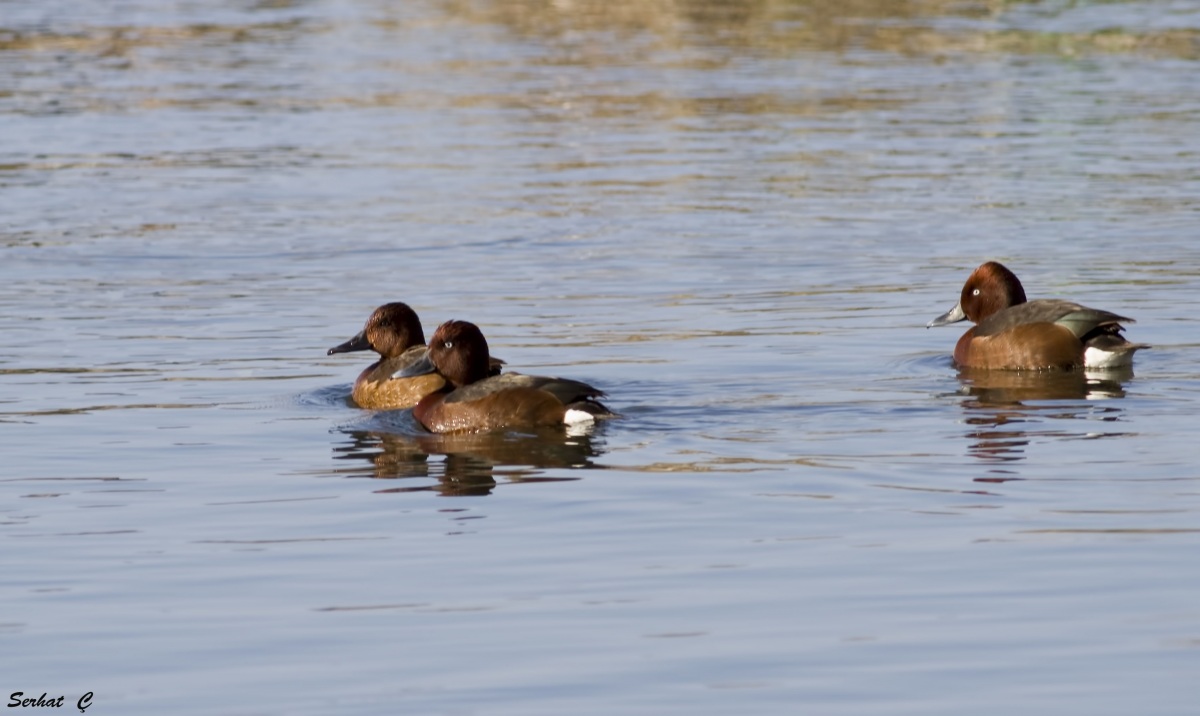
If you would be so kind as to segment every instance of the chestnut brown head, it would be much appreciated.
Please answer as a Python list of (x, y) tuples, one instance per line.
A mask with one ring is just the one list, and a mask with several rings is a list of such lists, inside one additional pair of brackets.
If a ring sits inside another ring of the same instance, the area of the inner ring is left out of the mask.
[(1025, 303), (1027, 299), (1021, 283), (1014, 273), (998, 262), (990, 261), (978, 267), (969, 277), (963, 288), (959, 302), (966, 317), (973, 322), (977, 323), (1004, 309), (1020, 304)]
[(491, 373), (490, 356), (487, 342), (481, 331), (475, 324), (466, 321), (452, 320), (444, 323), (436, 330), (428, 345), (429, 359), (440, 374), (456, 388), (470, 384), (488, 377)]
[(1002, 310), (1026, 302), (1026, 296), (1020, 281), (1009, 269), (997, 262), (989, 261), (979, 266), (968, 278), (962, 290), (959, 301), (953, 308), (929, 322), (926, 327), (942, 326), (968, 319), (976, 324)]
[(368, 319), (362, 331), (349, 340), (328, 350), (328, 355), (372, 349), (386, 358), (398, 356), (411, 347), (425, 343), (422, 327), (416, 313), (406, 304), (399, 301), (378, 306)]

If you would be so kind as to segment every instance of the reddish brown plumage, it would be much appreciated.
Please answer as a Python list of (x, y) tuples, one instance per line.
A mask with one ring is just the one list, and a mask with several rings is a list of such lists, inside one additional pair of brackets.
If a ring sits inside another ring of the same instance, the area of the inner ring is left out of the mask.
[(465, 321), (449, 321), (439, 327), (430, 341), (428, 356), (435, 369), (446, 378), (448, 385), (441, 391), (426, 397), (414, 408), (414, 416), (430, 431), (439, 433), (478, 432), (510, 428), (526, 428), (561, 425), (569, 408), (576, 408), (604, 417), (612, 414), (594, 400), (604, 394), (590, 385), (572, 380), (510, 373), (498, 376), (488, 375), (489, 354), (486, 340), (477, 326)]
[(977, 323), (1007, 308), (1028, 302), (1022, 285), (1014, 273), (998, 262), (990, 261), (981, 265), (970, 275), (961, 292), (959, 304), (970, 321)]
[[(396, 374), (424, 359), (426, 353), (423, 331), (417, 314), (406, 303), (394, 302), (377, 307), (372, 313), (361, 331), (349, 340), (328, 350), (328, 354), (373, 350), (380, 355), (380, 359), (370, 365), (360, 373), (352, 389), (352, 398), (358, 406), (368, 409), (397, 409), (414, 407), (425, 396), (442, 389), (447, 381), (440, 375), (432, 373), (410, 377), (396, 377)], [(489, 370), (498, 374), (503, 361), (494, 359), (489, 362)]]
[(1082, 343), (1065, 327), (1052, 323), (1039, 323), (1019, 326), (991, 336), (976, 336), (977, 327), (970, 328), (957, 342), (954, 352), (954, 359), (959, 365), (977, 368), (998, 369), (1068, 369), (1080, 364), (1082, 360)]
[(1131, 361), (1133, 352), (1145, 346), (1128, 342), (1120, 335), (1121, 323), (1133, 320), (1109, 312), (1055, 299), (1027, 300), (1023, 287), (1015, 274), (998, 262), (986, 262), (977, 268), (966, 281), (954, 308), (930, 322), (929, 326), (945, 325), (963, 320), (977, 323), (959, 339), (954, 350), (954, 359), (960, 366), (987, 369), (1021, 369), (1042, 370), (1069, 369), (1085, 365), (1090, 348), (1100, 352), (1111, 362), (1103, 367), (1118, 367)]

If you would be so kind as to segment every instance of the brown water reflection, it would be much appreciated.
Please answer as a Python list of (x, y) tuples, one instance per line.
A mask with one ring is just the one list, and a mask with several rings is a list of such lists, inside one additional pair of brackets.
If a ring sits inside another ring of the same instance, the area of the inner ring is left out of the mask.
[(974, 405), (988, 406), (1020, 405), (1022, 401), (1120, 398), (1125, 396), (1123, 384), (1132, 379), (1132, 369), (1096, 371), (1057, 371), (1049, 372), (981, 370), (962, 368), (958, 374), (964, 392), (975, 398)]
[[(0, 236), (4, 345), (0, 349), (0, 501), (11, 574), (3, 589), (12, 683), (97, 693), (123, 713), (202, 714), (214, 682), (246, 712), (399, 711), (407, 713), (681, 711), (700, 716), (737, 712), (1137, 713), (1147, 702), (1189, 704), (1197, 619), (1197, 491), (1192, 420), (1200, 394), (1194, 357), (1200, 258), (1196, 243), (1198, 3), (962, 0), (424, 0), (58, 3), (11, 0), (0, 5), (0, 193), (7, 199)], [(522, 371), (573, 375), (608, 389), (626, 419), (585, 435), (422, 436), (402, 414), (380, 415), (347, 404), (355, 368), (323, 357), (347, 319), (399, 292), (433, 322), (461, 317), (494, 327), (496, 350)], [(1063, 295), (1137, 316), (1137, 338), (1161, 346), (1138, 362), (1138, 379), (953, 373), (947, 359), (955, 337), (924, 332), (922, 316), (984, 258), (1019, 261), (1043, 295)], [(551, 479), (571, 484), (505, 489)]]
[[(1192, 27), (1130, 30), (1116, 25), (1085, 32), (1046, 31), (1037, 26), (1037, 3), (941, 0), (852, 0), (835, 4), (819, 0), (574, 0), (570, 2), (473, 2), (450, 0), (444, 4), (448, 14), (474, 22), (501, 24), (519, 35), (571, 48), (569, 64), (614, 63), (622, 64), (653, 59), (653, 52), (692, 45), (736, 51), (726, 58), (734, 62), (748, 49), (776, 57), (802, 51), (839, 53), (857, 49), (912, 56), (1001, 53), (1061, 55), (1067, 57), (1097, 53), (1137, 53), (1193, 59), (1200, 57), (1200, 35)], [(1012, 27), (1022, 5), (1028, 8), (1029, 27)], [(713, 53), (695, 59), (696, 67), (723, 60)], [(585, 33), (614, 33), (625, 42), (617, 43)]]
[(349, 443), (334, 447), (335, 459), (354, 462), (351, 467), (338, 469), (336, 473), (350, 477), (370, 477), (376, 479), (431, 478), (437, 482), (381, 489), (377, 492), (437, 491), (444, 495), (487, 495), (498, 485), (497, 477), (508, 483), (562, 481), (581, 479), (572, 477), (547, 477), (541, 473), (548, 468), (571, 469), (597, 468), (592, 459), (602, 454), (602, 443), (593, 435), (568, 435), (562, 430), (548, 429), (540, 432), (518, 433), (511, 432), (468, 435), (412, 435), (373, 430), (348, 430)]
[[(1123, 408), (1112, 402), (1096, 402), (1125, 397), (1124, 384), (1133, 378), (1132, 370), (1031, 372), (960, 369), (959, 376), (963, 392), (972, 398), (962, 403), (967, 415), (964, 421), (970, 428), (964, 435), (970, 443), (967, 451), (970, 456), (990, 461), (1019, 461), (1025, 459), (1028, 447), (1037, 439), (1093, 439), (1116, 436), (1125, 433), (1097, 430), (1094, 422), (1118, 422), (1123, 414)], [(1084, 430), (1044, 429), (1048, 420), (1088, 421)], [(979, 481), (991, 482), (1014, 478), (986, 478)], [(1047, 404), (1037, 401), (1054, 401)]]

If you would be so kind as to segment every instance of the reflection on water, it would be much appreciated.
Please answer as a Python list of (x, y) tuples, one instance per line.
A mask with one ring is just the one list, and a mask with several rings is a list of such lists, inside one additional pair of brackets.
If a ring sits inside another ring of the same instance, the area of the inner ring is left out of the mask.
[(1123, 384), (1133, 378), (1132, 370), (1128, 368), (1115, 370), (1093, 371), (1003, 371), (960, 368), (958, 376), (963, 386), (963, 392), (973, 397), (975, 404), (982, 406), (998, 406), (1018, 404), (1024, 401), (1121, 398), (1125, 395)]
[[(536, 431), (451, 435), (421, 434), (407, 425), (392, 429), (346, 429), (347, 441), (334, 445), (335, 460), (347, 462), (335, 471), (340, 475), (381, 479), (430, 478), (436, 482), (382, 489), (378, 492), (437, 491), (444, 495), (487, 495), (498, 483), (498, 478), (507, 483), (561, 481), (580, 479), (575, 477), (547, 477), (541, 473), (549, 468), (570, 469), (599, 468), (591, 460), (603, 453), (603, 441), (594, 433), (574, 435), (555, 427)], [(387, 413), (380, 413), (381, 420), (387, 420)]]
[[(964, 421), (970, 428), (965, 434), (969, 442), (968, 455), (990, 461), (1018, 461), (1026, 459), (1026, 450), (1036, 439), (1093, 439), (1123, 435), (1127, 433), (1095, 430), (1093, 421), (1116, 422), (1122, 418), (1123, 409), (1116, 404), (1095, 402), (1125, 397), (1124, 384), (1134, 377), (1131, 369), (1096, 371), (1057, 371), (1051, 372), (978, 370), (963, 368), (958, 372), (963, 394), (971, 397), (961, 405), (968, 414)], [(1088, 421), (1086, 430), (1038, 429), (1049, 420)], [(989, 478), (982, 481), (1001, 481), (1005, 478)]]
[[(75, 3), (11, 0), (0, 5), (0, 196), (0, 329), (0, 527), (11, 569), (2, 593), (14, 688), (93, 689), (122, 713), (200, 713), (214, 682), (245, 711), (564, 712), (586, 716), (666, 705), (696, 716), (734, 712), (879, 713), (1139, 713), (1150, 696), (1187, 714), (1196, 619), (1195, 342), (1200, 257), (1195, 240), (1200, 3), (1156, 0), (1081, 3), (976, 0), (417, 0)], [(453, 317), (480, 322), (515, 368), (582, 377), (611, 391), (627, 418), (587, 434), (426, 435), (403, 413), (366, 413), (349, 404), (348, 365), (323, 358), (347, 320), (387, 300), (407, 300), (433, 324)], [(1140, 361), (1136, 385), (1121, 375), (954, 374), (947, 357), (955, 339), (919, 328), (971, 266), (1010, 256), (1044, 295), (1064, 295), (1138, 316), (1137, 338), (1163, 347)], [(513, 482), (573, 481), (505, 491)], [(939, 692), (951, 663), (956, 687)]]
[[(856, 0), (831, 4), (822, 0), (651, 0), (574, 0), (570, 2), (496, 2), (478, 3), (450, 0), (445, 3), (447, 14), (476, 21), (500, 23), (519, 34), (570, 45), (573, 62), (595, 62), (605, 57), (624, 63), (634, 58), (613, 54), (632, 49), (651, 58), (655, 39), (664, 46), (692, 45), (742, 51), (750, 49), (769, 55), (790, 54), (796, 51), (841, 52), (858, 49), (914, 56), (956, 53), (1035, 53), (1071, 56), (1087, 53), (1120, 53), (1141, 52), (1194, 59), (1200, 52), (1194, 27), (1131, 30), (1121, 24), (1129, 18), (1114, 10), (1110, 24), (1093, 31), (1064, 31), (1046, 28), (1046, 16), (1063, 12), (1061, 5), (1045, 11), (1036, 3), (965, 3), (954, 0)], [(617, 33), (626, 43), (597, 42), (579, 34), (600, 31)], [(1006, 18), (1007, 26), (996, 25), (996, 18)]]

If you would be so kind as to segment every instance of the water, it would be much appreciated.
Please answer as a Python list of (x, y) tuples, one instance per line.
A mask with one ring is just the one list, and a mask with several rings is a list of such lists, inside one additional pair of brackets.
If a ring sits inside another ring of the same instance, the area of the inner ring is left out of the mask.
[[(6, 3), (0, 11), (0, 487), (2, 694), (94, 696), (90, 713), (815, 713), (832, 714), (1191, 713), (1198, 693), (1196, 402), (1200, 3), (1033, 4), (664, 2)], [(408, 414), (361, 412), (346, 401), (364, 355), (326, 357), (381, 302), (410, 302), (430, 329), (450, 317), (474, 320), (513, 368), (588, 380), (625, 416), (586, 435), (422, 436)], [(1128, 336), (1152, 344), (1129, 375), (1054, 378), (959, 375), (948, 360), (960, 328), (922, 328), (952, 304), (970, 269), (988, 258), (1007, 262), (1033, 297), (1061, 296), (1136, 317)]]

